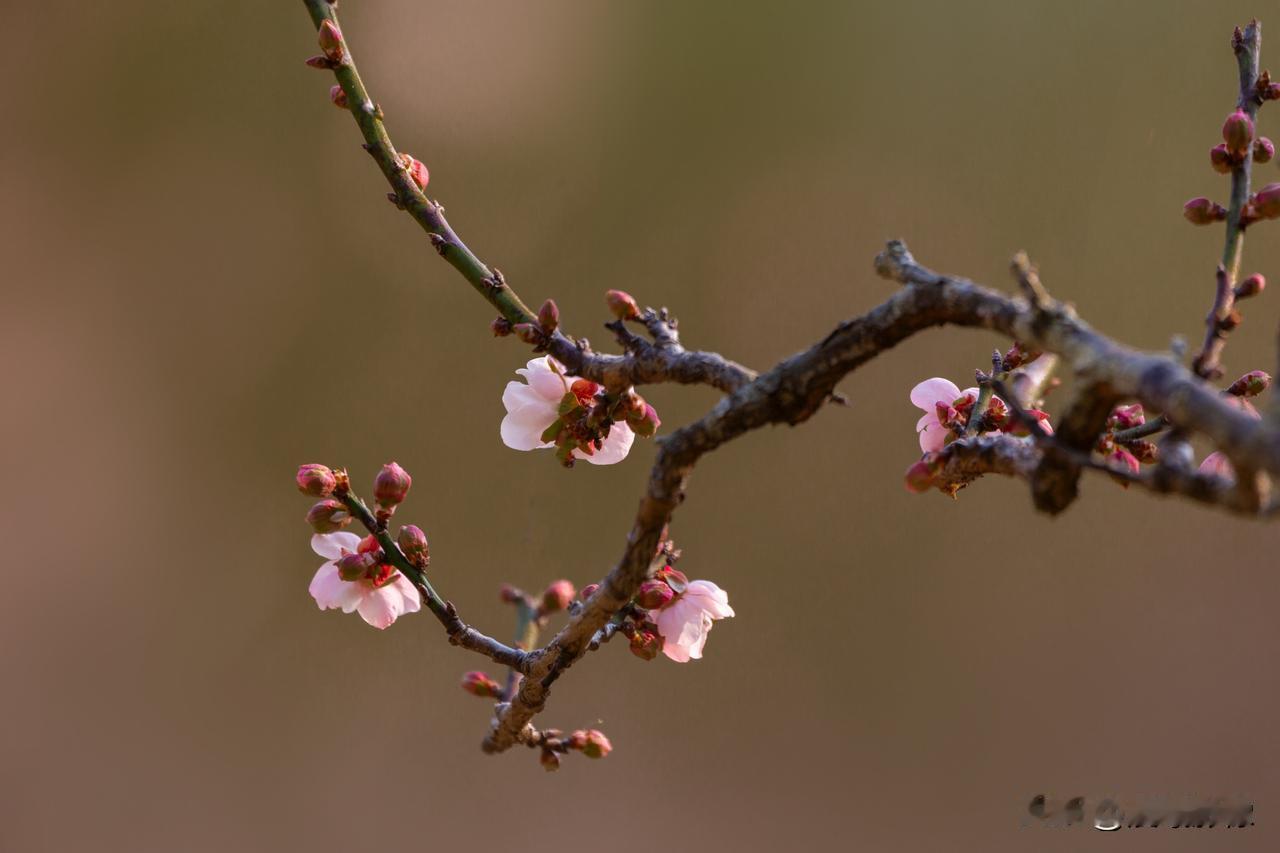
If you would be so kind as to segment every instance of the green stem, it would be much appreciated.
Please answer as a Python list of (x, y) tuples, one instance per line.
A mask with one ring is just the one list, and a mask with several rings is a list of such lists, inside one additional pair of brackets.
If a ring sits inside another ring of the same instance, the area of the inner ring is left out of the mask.
[(410, 562), (401, 551), (384, 526), (379, 524), (376, 517), (361, 499), (348, 490), (334, 495), (363, 526), (375, 537), (382, 549), (385, 560), (408, 578), (420, 592), (431, 612), (443, 621), (452, 619), (445, 602), (434, 589), (426, 578), (422, 570)]

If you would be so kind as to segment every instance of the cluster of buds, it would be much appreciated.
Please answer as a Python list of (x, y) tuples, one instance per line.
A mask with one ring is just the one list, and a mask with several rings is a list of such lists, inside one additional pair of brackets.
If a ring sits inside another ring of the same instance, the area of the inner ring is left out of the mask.
[[(1238, 109), (1227, 116), (1222, 128), (1223, 142), (1210, 149), (1210, 163), (1217, 172), (1227, 175), (1239, 169), (1251, 158), (1254, 163), (1265, 164), (1275, 157), (1275, 145), (1269, 138), (1257, 135), (1253, 118), (1246, 111)], [(1280, 218), (1280, 183), (1273, 183), (1264, 187), (1249, 198), (1241, 215), (1241, 222), (1246, 225), (1257, 220)], [(1183, 212), (1186, 219), (1195, 225), (1205, 225), (1226, 220), (1229, 211), (1224, 206), (1205, 197), (1196, 197), (1185, 203)], [(1259, 80), (1259, 97), (1263, 100), (1275, 100), (1274, 92), (1280, 91), (1280, 84), (1271, 83), (1269, 74), (1264, 73)]]
[(544, 350), (551, 337), (559, 327), (560, 313), (557, 305), (553, 299), (547, 299), (540, 308), (536, 317), (536, 322), (511, 323), (503, 317), (496, 318), (490, 325), (494, 335), (499, 337), (514, 333), (521, 341), (534, 347), (536, 352)]
[(644, 660), (653, 660), (662, 652), (664, 641), (654, 617), (657, 612), (670, 605), (686, 592), (690, 581), (682, 572), (667, 564), (657, 571), (652, 578), (642, 584), (630, 605), (622, 611), (623, 619), (618, 631), (628, 638), (630, 651), (636, 656)]
[(1227, 174), (1242, 166), (1252, 152), (1253, 162), (1266, 163), (1274, 157), (1275, 147), (1271, 140), (1265, 137), (1256, 137), (1253, 119), (1245, 111), (1237, 110), (1227, 117), (1222, 130), (1224, 142), (1213, 147), (1210, 152), (1210, 161), (1214, 169), (1220, 173)]
[(661, 423), (655, 409), (633, 390), (615, 397), (606, 393), (603, 387), (589, 380), (575, 379), (562, 399), (557, 410), (557, 418), (542, 432), (541, 441), (555, 444), (557, 457), (565, 467), (573, 467), (575, 450), (589, 457), (601, 448), (611, 429), (616, 423), (624, 423), (639, 437), (653, 437)]
[(1142, 426), (1147, 422), (1142, 404), (1135, 404), (1115, 406), (1108, 418), (1105, 432), (1099, 437), (1095, 449), (1114, 465), (1135, 475), (1139, 473), (1141, 464), (1154, 464), (1158, 459), (1157, 445), (1140, 437), (1126, 437), (1124, 433)]
[(560, 755), (576, 750), (589, 758), (598, 759), (607, 756), (612, 750), (612, 746), (605, 733), (594, 729), (575, 731), (566, 737), (563, 731), (558, 729), (547, 729), (541, 733), (541, 743), (540, 762), (544, 769), (550, 772), (558, 770), (561, 764)]
[(340, 490), (345, 493), (347, 486), (347, 477), (344, 471), (336, 471), (321, 464), (304, 464), (297, 470), (296, 483), (300, 493), (321, 499), (308, 510), (306, 519), (316, 533), (323, 534), (333, 533), (350, 525), (355, 520), (344, 504), (331, 496)]

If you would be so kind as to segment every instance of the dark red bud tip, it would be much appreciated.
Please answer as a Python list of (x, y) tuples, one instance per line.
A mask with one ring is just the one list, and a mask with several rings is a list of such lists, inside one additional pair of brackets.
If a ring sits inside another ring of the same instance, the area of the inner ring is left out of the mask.
[(352, 523), (354, 519), (347, 511), (343, 504), (335, 500), (327, 499), (314, 504), (307, 514), (306, 519), (316, 533), (326, 534), (338, 531)]
[(553, 299), (547, 299), (541, 307), (538, 313), (538, 323), (542, 330), (547, 334), (555, 332), (559, 324), (559, 312), (558, 307)]
[(465, 674), (462, 679), (461, 686), (463, 690), (475, 696), (497, 698), (501, 698), (501, 689), (497, 682), (486, 674), (479, 671), (473, 671)]
[(512, 324), (505, 317), (499, 316), (491, 322), (490, 327), (492, 332), (495, 337), (503, 337), (512, 334)]
[(1268, 137), (1261, 137), (1254, 143), (1253, 152), (1253, 158), (1255, 163), (1264, 164), (1272, 160), (1275, 154), (1275, 145)]
[(1252, 201), (1253, 212), (1257, 217), (1270, 219), (1280, 217), (1280, 183), (1273, 183), (1267, 185), (1257, 192)]
[(419, 190), (425, 190), (429, 182), (429, 172), (426, 166), (420, 161), (408, 154), (402, 153), (400, 156), (402, 164), (411, 178), (417, 186)]
[(318, 43), (325, 56), (333, 62), (341, 62), (345, 53), (342, 36), (338, 27), (330, 20), (324, 20), (318, 30)]
[(513, 326), (513, 331), (518, 338), (524, 342), (531, 345), (541, 344), (543, 336), (540, 329), (529, 323), (518, 323)]
[(582, 588), (579, 592), (579, 597), (584, 601), (588, 600), (599, 588), (600, 585), (592, 583)]
[(1229, 115), (1224, 123), (1222, 131), (1224, 141), (1229, 151), (1243, 156), (1249, 149), (1254, 137), (1254, 124), (1248, 114), (1241, 110), (1237, 110)]
[(332, 70), (336, 64), (326, 56), (322, 55), (319, 55), (310, 57), (304, 61), (307, 66), (321, 70)]
[(334, 84), (330, 90), (330, 98), (332, 103), (337, 107), (345, 109), (348, 107), (348, 101), (346, 93), (340, 85)]
[(327, 466), (316, 464), (306, 464), (299, 467), (296, 476), (296, 485), (302, 493), (315, 497), (325, 498), (330, 496), (336, 487), (337, 481), (333, 471)]
[(391, 508), (403, 502), (411, 486), (412, 479), (408, 473), (394, 461), (384, 465), (375, 479), (374, 488), (374, 498), (381, 506)]
[(1189, 200), (1184, 206), (1184, 217), (1193, 224), (1200, 225), (1205, 225), (1224, 220), (1227, 214), (1227, 209), (1203, 196)]
[(1215, 171), (1226, 175), (1232, 171), (1235, 161), (1225, 144), (1218, 144), (1211, 149), (1210, 154), (1210, 158), (1211, 164)]
[(1254, 370), (1240, 377), (1228, 387), (1227, 392), (1238, 397), (1252, 397), (1262, 393), (1269, 388), (1272, 380), (1271, 376), (1262, 370)]
[(1260, 274), (1253, 274), (1244, 279), (1235, 287), (1234, 291), (1236, 299), (1243, 299), (1255, 296), (1262, 292), (1265, 288), (1265, 277)]
[(561, 579), (554, 582), (547, 587), (542, 596), (542, 609), (547, 613), (560, 611), (569, 607), (577, 593), (571, 581)]
[(607, 305), (611, 313), (619, 320), (630, 320), (638, 318), (640, 312), (636, 301), (628, 293), (618, 290), (608, 290), (605, 295)]

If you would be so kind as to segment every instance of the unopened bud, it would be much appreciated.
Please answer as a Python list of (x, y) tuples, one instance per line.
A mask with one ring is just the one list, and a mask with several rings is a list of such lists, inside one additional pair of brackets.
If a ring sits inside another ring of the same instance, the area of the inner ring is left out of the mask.
[(345, 91), (340, 85), (334, 84), (330, 90), (330, 98), (332, 103), (337, 107), (345, 109), (348, 107), (348, 99)]
[(937, 469), (933, 461), (926, 457), (912, 464), (907, 470), (904, 476), (905, 487), (908, 491), (915, 494), (922, 494), (930, 490), (934, 485), (937, 475)]
[(423, 163), (410, 155), (406, 154), (401, 154), (401, 161), (412, 180), (413, 180), (420, 190), (425, 190), (429, 182), (429, 171)]
[(394, 507), (403, 502), (410, 489), (412, 480), (408, 472), (393, 461), (383, 466), (376, 478), (374, 484), (374, 498), (381, 506), (389, 508)]
[(318, 464), (306, 464), (299, 467), (296, 477), (297, 486), (302, 493), (312, 496), (324, 498), (332, 494), (336, 486), (337, 481), (332, 470), (326, 466)]
[(1272, 160), (1275, 154), (1275, 147), (1273, 142), (1267, 137), (1261, 137), (1254, 143), (1253, 152), (1253, 159), (1255, 163), (1264, 164)]
[(1232, 395), (1239, 397), (1253, 397), (1267, 390), (1271, 383), (1271, 376), (1262, 370), (1256, 370), (1245, 374), (1236, 380), (1228, 387), (1227, 392)]
[(551, 772), (559, 770), (561, 762), (559, 755), (553, 750), (544, 748), (541, 752), (540, 757), (540, 763), (544, 770)]
[(1225, 219), (1227, 214), (1226, 208), (1204, 197), (1197, 197), (1187, 202), (1184, 206), (1184, 217), (1193, 224), (1204, 225)]
[(537, 345), (541, 343), (543, 339), (542, 331), (532, 324), (528, 323), (518, 323), (513, 326), (513, 331), (519, 339), (528, 344), (533, 345)]
[(334, 21), (325, 19), (318, 29), (318, 44), (325, 56), (333, 62), (341, 62), (344, 56), (345, 50), (341, 33)]
[(350, 524), (354, 520), (343, 504), (335, 500), (330, 499), (320, 501), (311, 507), (306, 516), (307, 521), (317, 533), (324, 534), (331, 533), (342, 529)]
[(483, 672), (477, 671), (471, 671), (464, 675), (461, 682), (462, 689), (475, 696), (501, 698), (501, 688), (496, 681)]
[(1273, 183), (1267, 185), (1256, 194), (1253, 199), (1253, 208), (1256, 215), (1261, 218), (1275, 218), (1280, 217), (1280, 183)]
[(1223, 125), (1222, 134), (1227, 147), (1232, 152), (1242, 155), (1248, 151), (1254, 137), (1254, 124), (1248, 114), (1241, 110), (1237, 110), (1229, 115)]
[(1124, 447), (1117, 446), (1109, 455), (1110, 460), (1122, 468), (1126, 468), (1134, 475), (1138, 474), (1140, 469), (1140, 463), (1137, 457)]
[(1237, 309), (1233, 308), (1226, 316), (1217, 321), (1217, 328), (1222, 331), (1231, 331), (1238, 327), (1242, 322), (1243, 318), (1242, 313)]
[(398, 533), (396, 542), (401, 551), (408, 560), (415, 565), (421, 565), (429, 559), (429, 545), (426, 535), (418, 526), (410, 524), (401, 527)]
[(542, 305), (538, 313), (538, 321), (539, 325), (544, 332), (548, 334), (555, 332), (559, 324), (559, 312), (558, 307), (553, 299), (547, 299)]
[(1280, 82), (1275, 83), (1271, 83), (1263, 90), (1262, 94), (1263, 100), (1280, 100)]
[(491, 322), (490, 327), (492, 332), (495, 337), (502, 337), (510, 335), (513, 329), (511, 322), (504, 317), (498, 316)]
[[(613, 750), (608, 738), (601, 732), (595, 729), (584, 732), (585, 736), (581, 741), (582, 745), (578, 747), (586, 757), (597, 759), (605, 757)], [(574, 732), (573, 740), (578, 741), (579, 732)]]
[(635, 600), (640, 607), (651, 610), (662, 608), (674, 598), (675, 593), (668, 584), (660, 580), (648, 580), (641, 585)]
[(515, 587), (505, 583), (500, 586), (499, 594), (501, 602), (508, 603), (515, 603), (524, 599), (523, 593)]
[(650, 631), (635, 631), (630, 638), (629, 648), (632, 653), (644, 660), (653, 660), (661, 652), (662, 644), (662, 639)]
[(643, 437), (651, 437), (655, 434), (661, 423), (660, 419), (654, 407), (646, 402), (638, 413), (629, 413), (626, 422), (636, 435)]
[(576, 591), (572, 583), (567, 580), (562, 579), (554, 582), (547, 587), (542, 596), (542, 608), (546, 613), (555, 612), (566, 609), (574, 599)]
[(1129, 448), (1139, 461), (1145, 464), (1152, 464), (1156, 462), (1159, 457), (1157, 445), (1151, 441), (1143, 440), (1136, 440), (1128, 443)]
[(630, 320), (638, 318), (640, 312), (636, 301), (628, 293), (618, 290), (607, 290), (605, 296), (607, 305), (611, 313), (619, 320)]
[(599, 588), (600, 585), (593, 583), (582, 588), (579, 592), (579, 597), (584, 601), (588, 600)]
[(1146, 423), (1143, 404), (1137, 403), (1131, 405), (1115, 407), (1109, 418), (1110, 426), (1115, 429), (1129, 429)]
[(371, 553), (356, 552), (345, 554), (335, 563), (342, 581), (353, 582), (365, 577), (367, 573), (377, 565), (378, 560), (377, 556)]
[(1225, 144), (1218, 144), (1211, 149), (1210, 154), (1211, 164), (1215, 171), (1224, 174), (1230, 173), (1233, 168), (1233, 161), (1234, 159)]
[(335, 63), (326, 56), (322, 55), (317, 55), (308, 58), (304, 62), (309, 67), (321, 70), (331, 70), (335, 67)]
[(1234, 289), (1234, 294), (1237, 299), (1243, 299), (1252, 297), (1262, 292), (1265, 288), (1265, 277), (1260, 274), (1252, 274), (1240, 282)]

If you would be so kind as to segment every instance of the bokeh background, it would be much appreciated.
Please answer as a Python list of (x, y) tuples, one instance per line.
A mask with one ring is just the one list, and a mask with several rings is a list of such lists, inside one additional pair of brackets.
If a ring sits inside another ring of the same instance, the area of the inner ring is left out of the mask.
[[(557, 685), (544, 725), (605, 728), (616, 752), (545, 774), (533, 753), (480, 754), (488, 707), (456, 686), (480, 660), (446, 645), (434, 620), (408, 617), (384, 633), (314, 605), (305, 588), (316, 566), (292, 474), (302, 461), (346, 465), (366, 490), (379, 464), (395, 458), (416, 476), (401, 517), (429, 531), (435, 582), (473, 624), (504, 638), (512, 628), (498, 583), (593, 582), (619, 556), (654, 446), (611, 468), (558, 469), (549, 454), (516, 454), (498, 442), (501, 388), (528, 356), (516, 341), (489, 338), (490, 311), (392, 206), (349, 118), (327, 103), (328, 76), (303, 67), (316, 39), (301, 2), (4, 2), (6, 114), (0, 150), (4, 473), (7, 588), (0, 605), (0, 850), (19, 851), (570, 849), (1079, 850), (1105, 836), (1131, 850), (1276, 849), (1277, 530), (1087, 479), (1082, 500), (1057, 520), (1033, 513), (1022, 483), (988, 479), (952, 500), (906, 494), (900, 476), (917, 454), (908, 388), (933, 374), (964, 382), (999, 341), (983, 333), (943, 329), (911, 340), (842, 383), (853, 407), (745, 437), (702, 462), (674, 527), (688, 573), (726, 586), (739, 616), (717, 626), (701, 663), (640, 662), (614, 643)], [(345, 31), (399, 147), (422, 158), (458, 232), (532, 304), (554, 295), (569, 329), (605, 344), (603, 290), (616, 286), (678, 313), (686, 341), (763, 369), (889, 295), (870, 263), (886, 237), (904, 237), (926, 264), (1005, 287), (1010, 254), (1028, 249), (1049, 287), (1106, 332), (1151, 350), (1199, 334), (1222, 236), (1181, 221), (1185, 198), (1227, 191), (1206, 160), (1235, 92), (1230, 28), (1275, 7), (1239, 2), (804, 3), (343, 0)], [(1023, 830), (1026, 802), (1035, 795), (1245, 797), (1258, 803), (1258, 825), (1247, 831)], [(1251, 305), (1226, 354), (1230, 371), (1272, 367), (1279, 308), (1270, 291)], [(669, 426), (696, 417), (716, 399), (707, 388), (647, 389)], [(1246, 268), (1280, 275), (1274, 228), (1249, 237)], [(1261, 131), (1280, 135), (1268, 108)]]

